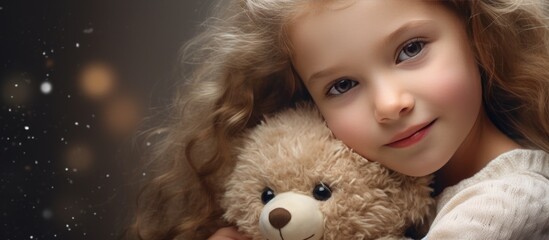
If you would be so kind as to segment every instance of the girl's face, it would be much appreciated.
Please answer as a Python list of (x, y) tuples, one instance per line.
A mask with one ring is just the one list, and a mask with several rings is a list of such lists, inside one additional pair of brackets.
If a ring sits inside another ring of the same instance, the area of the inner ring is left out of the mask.
[(481, 84), (480, 75), (467, 39), (465, 28), (460, 19), (442, 4), (435, 1), (359, 0), (350, 5), (303, 14), (290, 27), (290, 39), (295, 50), (292, 59), (294, 66), (319, 108), (333, 134), (358, 153), (371, 160), (379, 162), (389, 168), (410, 176), (423, 176), (434, 172), (447, 163), (468, 135), (479, 115), (481, 107)]

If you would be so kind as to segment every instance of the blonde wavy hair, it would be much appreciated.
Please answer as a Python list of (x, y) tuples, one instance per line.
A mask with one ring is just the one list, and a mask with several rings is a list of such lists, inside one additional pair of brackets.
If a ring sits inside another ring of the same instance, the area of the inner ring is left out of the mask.
[[(232, 149), (238, 142), (238, 137), (245, 129), (255, 126), (264, 116), (292, 106), (299, 101), (310, 101), (310, 97), (292, 67), (290, 59), (292, 51), (286, 29), (300, 12), (330, 1), (283, 0), (233, 0), (221, 2), (214, 6), (213, 16), (203, 24), (203, 31), (184, 46), (181, 53), (181, 65), (187, 67), (177, 96), (169, 108), (170, 116), (155, 132), (162, 131), (162, 138), (152, 154), (154, 160), (151, 167), (157, 175), (144, 188), (139, 197), (135, 220), (127, 232), (128, 238), (147, 239), (206, 239), (218, 228), (226, 225), (221, 219), (222, 211), (219, 206), (219, 198), (223, 193), (223, 184), (234, 163)], [(506, 134), (525, 146), (549, 151), (549, 38), (548, 9), (543, 0), (455, 0), (441, 2), (462, 17), (482, 75), (483, 93), (483, 103), (492, 121)]]

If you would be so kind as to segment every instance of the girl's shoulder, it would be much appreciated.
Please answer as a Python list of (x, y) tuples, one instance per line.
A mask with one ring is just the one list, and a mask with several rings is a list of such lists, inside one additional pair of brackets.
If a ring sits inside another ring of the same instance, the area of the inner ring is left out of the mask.
[(545, 239), (549, 233), (549, 215), (540, 213), (549, 211), (549, 153), (537, 150), (520, 149), (507, 152), (494, 159), (482, 170), (469, 179), (464, 180), (456, 185), (445, 189), (437, 198), (437, 215), (428, 234), (429, 238), (436, 239), (442, 236), (450, 236), (468, 239), (521, 239), (525, 237), (532, 237), (532, 239)]
[(471, 177), (462, 181), (455, 185), (446, 188), (439, 196), (439, 202), (445, 202), (463, 190), (473, 186), (484, 185), (488, 183), (493, 185), (495, 181), (502, 184), (520, 185), (532, 180), (541, 181), (549, 181), (549, 153), (540, 150), (524, 149), (516, 149), (504, 153), (495, 158), (491, 161), (480, 171)]
[(542, 150), (524, 149), (516, 149), (502, 154), (494, 159), (482, 170), (474, 176), (480, 180), (491, 179), (495, 179), (509, 177), (516, 175), (521, 175), (531, 173), (540, 175), (547, 179), (549, 176), (549, 153)]
[(495, 174), (499, 174), (503, 175), (516, 172), (527, 171), (538, 172), (545, 176), (549, 176), (549, 153), (542, 150), (526, 149), (516, 149), (504, 153), (492, 160), (481, 172), (487, 171), (488, 172), (495, 172)]

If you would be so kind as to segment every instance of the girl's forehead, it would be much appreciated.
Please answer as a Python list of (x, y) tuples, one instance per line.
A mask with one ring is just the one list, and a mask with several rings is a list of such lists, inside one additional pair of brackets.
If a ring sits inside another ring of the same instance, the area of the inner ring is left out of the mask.
[(309, 35), (313, 34), (316, 37), (330, 37), (330, 35), (350, 29), (355, 32), (362, 31), (368, 31), (371, 35), (386, 32), (403, 24), (411, 20), (432, 19), (437, 19), (437, 14), (433, 14), (433, 9), (443, 7), (438, 1), (398, 0), (360, 0), (358, 1), (351, 1), (342, 3), (341, 1), (329, 2), (324, 3), (323, 7), (313, 7), (311, 11), (304, 11), (294, 18), (288, 24), (288, 29), (291, 36)]
[(308, 61), (312, 59), (321, 60), (324, 54), (329, 55), (344, 51), (348, 48), (354, 48), (358, 45), (370, 44), (372, 46), (379, 44), (387, 39), (393, 38), (406, 29), (419, 23), (426, 23), (437, 24), (443, 19), (447, 19), (452, 12), (446, 8), (438, 1), (396, 0), (358, 0), (346, 5), (336, 5), (340, 7), (315, 8), (318, 11), (307, 12), (296, 18), (288, 26), (288, 36), (293, 48), (292, 58), (293, 62), (306, 54)]

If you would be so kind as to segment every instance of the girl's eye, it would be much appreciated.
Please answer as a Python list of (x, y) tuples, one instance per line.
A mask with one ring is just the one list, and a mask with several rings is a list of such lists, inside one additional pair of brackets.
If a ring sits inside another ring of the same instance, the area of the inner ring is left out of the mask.
[(348, 91), (354, 87), (359, 83), (355, 81), (348, 79), (340, 79), (342, 80), (337, 80), (330, 88), (328, 91), (327, 95), (329, 96), (338, 95), (342, 94)]
[(400, 51), (396, 62), (397, 64), (401, 62), (409, 59), (414, 57), (420, 53), (423, 49), (426, 42), (419, 40), (416, 39), (411, 42), (407, 43)]

